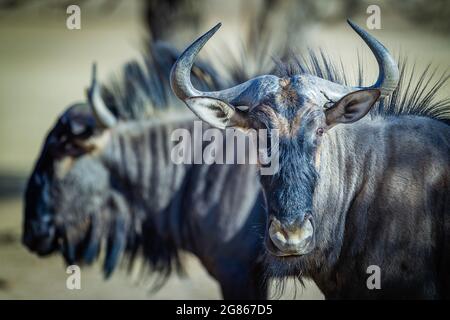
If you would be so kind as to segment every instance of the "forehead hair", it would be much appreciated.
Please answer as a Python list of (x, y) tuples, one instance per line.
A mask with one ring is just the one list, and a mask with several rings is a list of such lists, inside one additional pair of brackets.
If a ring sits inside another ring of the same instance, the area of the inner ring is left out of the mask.
[(303, 123), (303, 121), (312, 117), (320, 117), (322, 111), (315, 105), (307, 101), (302, 104), (298, 104), (294, 107), (279, 106), (275, 106), (268, 104), (263, 104), (258, 107), (256, 112), (259, 119), (261, 121), (269, 128), (274, 129), (278, 129), (280, 138), (293, 138), (297, 135)]

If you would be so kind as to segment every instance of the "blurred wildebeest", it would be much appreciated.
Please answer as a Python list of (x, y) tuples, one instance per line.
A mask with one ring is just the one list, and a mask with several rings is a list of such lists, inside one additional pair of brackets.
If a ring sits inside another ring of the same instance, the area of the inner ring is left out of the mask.
[[(427, 79), (425, 73), (416, 87), (411, 86), (411, 79), (405, 84), (407, 93), (401, 98), (397, 90), (400, 78), (397, 64), (383, 45), (361, 28), (349, 21), (350, 25), (369, 47), (378, 62), (379, 72), (377, 81), (371, 87), (345, 85), (345, 73), (340, 73), (329, 60), (313, 57), (311, 73), (298, 64), (297, 68), (285, 67), (280, 76), (264, 75), (225, 90), (208, 92), (196, 89), (189, 79), (190, 68), (197, 54), (221, 25), (216, 26), (189, 46), (176, 62), (171, 72), (171, 85), (174, 92), (201, 119), (219, 128), (233, 126), (243, 130), (261, 128), (278, 129), (280, 134), (278, 149), (280, 170), (272, 176), (261, 176), (261, 181), (268, 207), (265, 242), (269, 274), (279, 276), (294, 275), (313, 279), (327, 298), (450, 298), (450, 122), (437, 120), (439, 115), (449, 114), (450, 106), (449, 99), (432, 102), (436, 92), (449, 77), (445, 74), (432, 88), (420, 85)], [(381, 290), (369, 290), (367, 284), (368, 266), (377, 265), (381, 271)]]
[[(172, 131), (179, 128), (192, 129), (194, 116), (181, 108), (168, 107), (171, 103), (169, 81), (170, 69), (177, 57), (171, 48), (160, 43), (154, 46), (146, 61), (146, 69), (135, 63), (126, 65), (123, 79), (101, 89), (94, 76), (88, 95), (90, 103), (72, 106), (60, 117), (48, 135), (27, 186), (25, 197), (25, 215), (23, 241), (27, 247), (41, 256), (60, 250), (68, 263), (92, 263), (97, 257), (104, 242), (106, 248), (104, 271), (108, 277), (124, 254), (131, 263), (141, 251), (150, 271), (159, 271), (158, 288), (173, 270), (182, 271), (180, 250), (194, 253), (213, 277), (218, 280), (225, 298), (266, 298), (267, 291), (262, 280), (262, 237), (258, 237), (256, 231), (264, 228), (265, 218), (261, 200), (257, 201), (260, 192), (255, 165), (175, 165), (169, 156), (176, 142), (170, 140)], [(217, 88), (219, 80), (209, 65), (198, 63), (192, 74), (198, 85), (208, 88)]]

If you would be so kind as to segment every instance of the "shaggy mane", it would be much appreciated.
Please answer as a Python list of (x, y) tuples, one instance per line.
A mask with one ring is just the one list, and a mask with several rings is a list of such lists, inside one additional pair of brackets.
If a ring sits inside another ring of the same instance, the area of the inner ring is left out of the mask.
[[(415, 63), (409, 63), (407, 57), (398, 57), (398, 62), (400, 74), (399, 84), (393, 94), (377, 103), (371, 110), (371, 116), (386, 116), (417, 115), (437, 119), (450, 125), (450, 98), (447, 93), (442, 92), (448, 82), (450, 75), (447, 69), (439, 74), (438, 67), (432, 68), (431, 64), (418, 71)], [(272, 73), (281, 77), (287, 77), (299, 74), (309, 74), (337, 83), (350, 86), (361, 86), (370, 85), (367, 80), (364, 64), (359, 53), (356, 75), (346, 72), (347, 68), (339, 58), (338, 62), (322, 50), (316, 52), (310, 51), (305, 55), (294, 55), (290, 53), (285, 61), (275, 61), (276, 67)], [(441, 99), (440, 95), (445, 97)]]
[[(119, 74), (111, 78), (110, 83), (102, 88), (102, 95), (108, 107), (116, 117), (125, 121), (141, 120), (151, 118), (157, 118), (161, 112), (167, 112), (183, 106), (183, 111), (185, 111), (184, 105), (173, 95), (170, 85), (170, 72), (173, 65), (178, 57), (180, 52), (170, 45), (162, 42), (149, 42), (147, 52), (143, 56), (143, 62), (133, 61), (126, 63)], [(210, 64), (199, 60), (194, 65), (192, 71), (192, 82), (195, 87), (205, 91), (218, 90), (225, 88), (227, 84), (220, 80), (219, 75)]]

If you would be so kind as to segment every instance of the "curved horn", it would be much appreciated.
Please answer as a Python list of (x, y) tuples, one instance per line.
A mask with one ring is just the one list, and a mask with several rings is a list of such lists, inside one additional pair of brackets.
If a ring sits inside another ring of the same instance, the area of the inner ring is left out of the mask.
[(397, 87), (399, 80), (399, 72), (397, 64), (386, 48), (376, 39), (360, 27), (349, 20), (347, 20), (348, 23), (352, 28), (364, 41), (368, 45), (375, 57), (378, 63), (379, 71), (379, 75), (376, 83), (368, 88), (375, 89), (379, 89), (381, 93), (380, 97), (386, 97), (390, 95)]
[(101, 95), (99, 86), (96, 79), (96, 65), (94, 62), (92, 69), (92, 79), (91, 86), (88, 90), (87, 94), (89, 103), (92, 109), (94, 115), (101, 126), (105, 128), (110, 128), (115, 126), (117, 122), (117, 119), (107, 107), (103, 100)]
[[(243, 104), (250, 103), (249, 97), (240, 97), (243, 92), (253, 84), (259, 82), (266, 82), (265, 78), (271, 76), (261, 76), (257, 78), (249, 80), (243, 83), (231, 88), (219, 91), (203, 92), (196, 89), (191, 82), (190, 75), (194, 60), (199, 52), (206, 43), (216, 32), (221, 27), (221, 23), (219, 23), (191, 44), (179, 57), (172, 68), (170, 78), (170, 83), (173, 91), (177, 97), (184, 101), (189, 98), (194, 97), (206, 97), (215, 98), (229, 103), (234, 102), (233, 104)], [(240, 101), (235, 101), (238, 97), (240, 98)]]

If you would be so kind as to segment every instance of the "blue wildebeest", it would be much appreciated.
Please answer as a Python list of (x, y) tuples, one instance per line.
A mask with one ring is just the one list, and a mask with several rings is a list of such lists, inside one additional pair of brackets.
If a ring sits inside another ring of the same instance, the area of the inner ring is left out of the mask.
[[(140, 252), (149, 270), (161, 272), (162, 276), (155, 285), (159, 287), (173, 270), (182, 271), (181, 250), (194, 253), (213, 277), (218, 280), (225, 298), (266, 298), (261, 265), (262, 241), (256, 234), (257, 227), (263, 228), (265, 222), (263, 206), (255, 204), (260, 192), (255, 165), (176, 165), (169, 159), (172, 148), (171, 133), (176, 128), (193, 129), (193, 114), (174, 118), (169, 115), (184, 113), (185, 109), (163, 108), (170, 104), (169, 72), (176, 58), (171, 59), (170, 48), (160, 45), (147, 60), (145, 70), (134, 62), (126, 66), (123, 80), (114, 82), (110, 88), (100, 87), (95, 78), (88, 93), (90, 104), (78, 104), (68, 109), (58, 120), (48, 135), (27, 186), (25, 197), (25, 214), (23, 242), (31, 250), (44, 255), (60, 250), (68, 263), (91, 263), (96, 259), (102, 246), (105, 246), (104, 273), (109, 276), (122, 255), (131, 263)], [(193, 73), (198, 84), (210, 88), (216, 86), (214, 72), (199, 63)]]
[[(311, 64), (320, 77), (286, 68), (284, 76), (263, 75), (225, 90), (207, 92), (196, 89), (190, 80), (190, 70), (196, 55), (221, 25), (216, 26), (188, 47), (174, 65), (171, 75), (171, 85), (174, 92), (200, 119), (219, 128), (233, 126), (240, 129), (266, 128), (279, 130), (280, 138), (278, 149), (280, 168), (277, 174), (260, 178), (268, 209), (265, 240), (267, 269), (270, 275), (279, 276), (294, 275), (313, 279), (327, 298), (450, 298), (450, 127), (447, 121), (439, 121), (435, 115), (449, 111), (449, 99), (433, 104), (431, 98), (448, 77), (443, 78), (426, 93), (417, 86), (406, 99), (399, 99), (393, 94), (399, 83), (399, 72), (397, 64), (383, 45), (361, 28), (349, 21), (351, 26), (373, 52), (379, 67), (379, 75), (375, 84), (369, 87), (354, 87), (323, 79), (335, 76), (337, 71), (325, 62), (321, 68), (315, 59)], [(381, 290), (369, 290), (367, 285), (368, 269), (373, 264), (381, 269)], [(390, 105), (391, 112), (382, 112), (383, 108)]]

